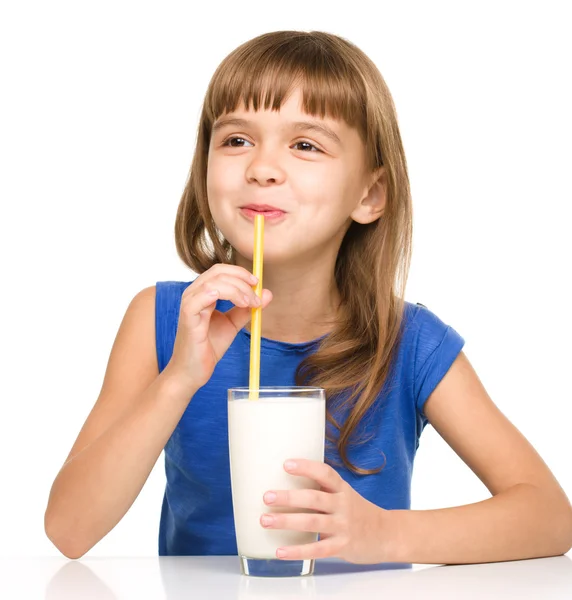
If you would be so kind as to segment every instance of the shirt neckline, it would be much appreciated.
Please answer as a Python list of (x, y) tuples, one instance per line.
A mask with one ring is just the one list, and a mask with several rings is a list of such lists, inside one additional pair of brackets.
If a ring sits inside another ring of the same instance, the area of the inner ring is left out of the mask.
[[(330, 334), (327, 333), (322, 336), (315, 339), (304, 342), (287, 342), (273, 339), (261, 336), (261, 348), (278, 350), (282, 351), (286, 350), (299, 351), (304, 351), (316, 345), (328, 335)], [(217, 300), (216, 309), (225, 312), (234, 306), (233, 302), (226, 300)], [(250, 340), (251, 338), (251, 333), (244, 326), (238, 333)]]
[[(261, 347), (284, 350), (288, 350), (303, 351), (317, 344), (329, 334), (324, 334), (324, 335), (312, 340), (304, 342), (287, 342), (273, 339), (261, 336)], [(250, 340), (251, 338), (251, 333), (245, 328), (243, 328), (239, 331)]]

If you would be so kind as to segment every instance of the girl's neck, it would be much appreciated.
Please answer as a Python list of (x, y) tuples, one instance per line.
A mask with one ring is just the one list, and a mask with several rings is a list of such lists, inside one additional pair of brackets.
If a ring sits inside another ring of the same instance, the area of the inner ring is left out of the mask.
[[(326, 265), (308, 265), (297, 269), (276, 267), (265, 264), (263, 274), (263, 288), (269, 289), (273, 295), (273, 299), (263, 312), (261, 336), (274, 340), (293, 343), (301, 343), (316, 339), (332, 331), (337, 314), (340, 298), (333, 274), (333, 267), (327, 270)], [(236, 262), (251, 271), (252, 264)], [(250, 322), (246, 328), (250, 332)]]

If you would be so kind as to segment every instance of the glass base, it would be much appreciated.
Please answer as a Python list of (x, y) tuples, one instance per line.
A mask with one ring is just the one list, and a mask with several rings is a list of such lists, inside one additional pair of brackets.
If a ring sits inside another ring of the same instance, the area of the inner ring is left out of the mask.
[(290, 560), (268, 559), (259, 559), (249, 558), (239, 554), (242, 574), (257, 577), (297, 577), (301, 576), (312, 575), (314, 571), (314, 559), (308, 560)]

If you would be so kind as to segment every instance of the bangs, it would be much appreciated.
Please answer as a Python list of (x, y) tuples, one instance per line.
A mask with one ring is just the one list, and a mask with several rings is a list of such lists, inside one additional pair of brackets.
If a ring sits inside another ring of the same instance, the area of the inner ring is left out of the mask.
[(357, 129), (365, 140), (366, 134), (366, 95), (364, 82), (357, 70), (350, 67), (350, 63), (342, 58), (344, 53), (310, 34), (292, 31), (286, 33), (277, 40), (275, 35), (261, 36), (239, 47), (223, 60), (213, 76), (206, 94), (203, 110), (211, 125), (222, 114), (232, 112), (242, 105), (248, 110), (270, 109), (278, 111), (295, 87), (300, 87), (303, 111), (309, 115), (343, 120), (350, 126)]

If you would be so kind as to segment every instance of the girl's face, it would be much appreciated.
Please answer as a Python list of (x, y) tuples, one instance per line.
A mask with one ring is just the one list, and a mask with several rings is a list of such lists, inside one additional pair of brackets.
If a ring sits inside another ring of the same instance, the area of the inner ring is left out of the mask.
[(353, 219), (361, 223), (375, 220), (369, 208), (359, 204), (366, 195), (372, 178), (365, 173), (365, 149), (357, 131), (343, 121), (310, 116), (301, 110), (301, 93), (297, 88), (278, 111), (266, 110), (248, 111), (242, 106), (234, 112), (221, 115), (214, 124), (209, 147), (207, 178), (208, 204), (215, 222), (222, 233), (240, 255), (252, 261), (253, 241), (253, 215), (242, 208), (248, 205), (269, 205), (285, 212), (278, 218), (265, 218), (264, 263), (279, 263), (321, 255), (329, 249), (336, 254), (342, 239)]

